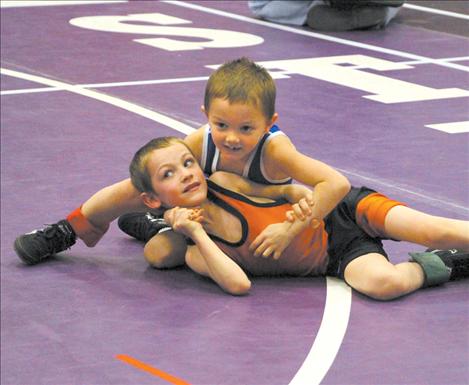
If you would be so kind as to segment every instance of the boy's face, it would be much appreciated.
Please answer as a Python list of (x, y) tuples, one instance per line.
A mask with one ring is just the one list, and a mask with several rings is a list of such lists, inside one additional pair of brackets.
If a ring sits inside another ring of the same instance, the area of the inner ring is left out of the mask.
[(278, 116), (275, 114), (272, 120), (268, 121), (265, 117), (261, 109), (249, 103), (230, 103), (227, 99), (215, 98), (210, 102), (210, 110), (205, 112), (212, 130), (212, 137), (215, 144), (225, 159), (231, 159), (234, 161), (246, 161), (262, 137), (269, 129)]
[(188, 207), (192, 207), (200, 205), (207, 198), (207, 185), (205, 177), (197, 161), (186, 147), (183, 144), (177, 143), (168, 147), (159, 149), (152, 152), (148, 161), (147, 168), (151, 178), (152, 184), (155, 194), (151, 194), (153, 200), (168, 208), (177, 206)]

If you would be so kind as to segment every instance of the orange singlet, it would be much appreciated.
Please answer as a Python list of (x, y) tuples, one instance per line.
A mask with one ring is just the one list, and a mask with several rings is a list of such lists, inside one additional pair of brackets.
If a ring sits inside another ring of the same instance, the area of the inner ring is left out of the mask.
[(217, 237), (212, 237), (217, 244), (227, 255), (248, 272), (253, 275), (292, 275), (296, 276), (315, 275), (321, 275), (325, 273), (327, 265), (327, 234), (324, 228), (324, 222), (317, 228), (308, 227), (297, 236), (284, 251), (279, 259), (275, 260), (271, 257), (267, 258), (256, 256), (249, 250), (249, 246), (260, 233), (270, 224), (284, 222), (286, 218), (286, 212), (292, 208), (291, 204), (284, 200), (280, 200), (267, 203), (256, 202), (240, 194), (225, 189), (208, 180), (209, 192), (209, 198), (215, 203), (234, 215), (241, 221), (242, 229), (242, 236), (239, 242), (229, 243)]

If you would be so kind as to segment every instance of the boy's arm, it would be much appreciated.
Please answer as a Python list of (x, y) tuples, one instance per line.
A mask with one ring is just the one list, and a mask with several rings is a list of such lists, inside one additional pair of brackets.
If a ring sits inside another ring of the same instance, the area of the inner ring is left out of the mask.
[(202, 275), (207, 276), (214, 280), (223, 290), (232, 295), (243, 295), (248, 293), (250, 289), (251, 283), (244, 271), (216, 245), (203, 229), (190, 238), (195, 242), (195, 246), (190, 246), (186, 253), (186, 262), (189, 267), (196, 272)]
[(269, 142), (264, 155), (264, 164), (269, 168), (279, 170), (285, 175), (289, 175), (295, 180), (303, 184), (314, 188), (313, 195), (314, 204), (313, 209), (313, 218), (321, 220), (340, 202), (350, 189), (350, 184), (346, 177), (328, 165), (320, 161), (311, 158), (297, 151), (289, 139), (283, 135), (279, 135)]
[(231, 173), (222, 171), (218, 171), (211, 175), (209, 179), (221, 186), (227, 189), (252, 197), (259, 197), (268, 198), (274, 200), (281, 198), (285, 199), (291, 203), (296, 203), (304, 198), (308, 201), (312, 199), (312, 190), (306, 186), (294, 184), (272, 185), (266, 185), (257, 183), (238, 175)]
[(248, 294), (251, 284), (243, 269), (224, 253), (208, 235), (200, 223), (196, 220), (191, 220), (194, 210), (177, 207), (167, 211), (164, 218), (170, 223), (174, 230), (179, 232), (191, 238), (196, 245), (189, 247), (186, 253), (186, 262), (192, 269), (202, 275), (208, 276), (214, 280), (222, 289), (231, 294), (236, 295)]

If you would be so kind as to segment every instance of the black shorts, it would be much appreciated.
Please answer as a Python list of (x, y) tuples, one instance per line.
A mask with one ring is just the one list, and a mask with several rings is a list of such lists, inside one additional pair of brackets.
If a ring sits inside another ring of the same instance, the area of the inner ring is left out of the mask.
[(388, 258), (382, 243), (382, 238), (374, 238), (369, 235), (357, 224), (355, 215), (357, 205), (362, 199), (375, 191), (366, 187), (357, 188), (353, 187), (350, 191), (329, 215), (325, 219), (325, 228), (328, 235), (328, 249), (327, 251), (329, 258), (326, 275), (337, 277), (344, 279), (344, 272), (347, 265), (353, 260), (363, 255), (370, 253), (378, 253)]

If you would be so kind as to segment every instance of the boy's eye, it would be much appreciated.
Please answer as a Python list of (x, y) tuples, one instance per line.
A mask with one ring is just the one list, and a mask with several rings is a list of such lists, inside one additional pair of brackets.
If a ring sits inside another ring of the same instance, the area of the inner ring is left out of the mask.
[(185, 160), (184, 165), (185, 167), (189, 167), (193, 165), (194, 164), (194, 160), (192, 158), (188, 158), (190, 159)]
[(172, 170), (166, 170), (163, 174), (163, 178), (168, 178), (172, 176), (174, 174)]
[(242, 132), (250, 132), (253, 128), (250, 126), (242, 126), (241, 129)]
[(219, 129), (223, 129), (227, 128), (227, 125), (226, 124), (221, 122), (217, 122), (216, 125)]

